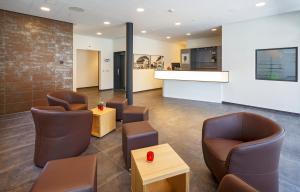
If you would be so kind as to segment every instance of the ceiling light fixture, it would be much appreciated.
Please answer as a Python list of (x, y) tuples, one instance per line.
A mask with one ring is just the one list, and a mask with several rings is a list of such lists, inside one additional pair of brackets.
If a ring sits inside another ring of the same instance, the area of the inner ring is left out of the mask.
[(142, 30), (141, 33), (146, 34), (148, 32), (146, 30)]
[(191, 36), (191, 33), (186, 33), (187, 36)]
[(214, 29), (212, 29), (210, 30), (214, 32), (218, 30), (216, 28), (212, 28)]
[(43, 11), (49, 12), (50, 10), (50, 8), (42, 6), (42, 7), (39, 8)]
[(95, 33), (98, 35), (102, 35), (102, 33), (100, 32)]
[(176, 10), (172, 8), (170, 9), (168, 9), (169, 14), (170, 13), (172, 13)]
[(139, 12), (144, 12), (144, 8), (137, 8), (136, 11)]
[(180, 26), (182, 24), (179, 22), (175, 22), (175, 24), (174, 22), (175, 26)]
[(166, 36), (166, 39), (171, 39), (171, 37), (170, 36)]
[(70, 7), (68, 8), (70, 11), (77, 12), (84, 12), (84, 9), (79, 7)]
[(104, 21), (105, 26), (106, 25), (110, 25), (111, 23), (108, 21)]
[(266, 2), (258, 2), (257, 4), (256, 2), (256, 7), (262, 7), (266, 5)]

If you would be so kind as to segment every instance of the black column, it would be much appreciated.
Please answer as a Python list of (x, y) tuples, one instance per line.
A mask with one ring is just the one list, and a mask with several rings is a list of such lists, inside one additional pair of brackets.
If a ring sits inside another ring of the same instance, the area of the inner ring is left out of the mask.
[(126, 23), (126, 97), (128, 100), (128, 104), (131, 105), (133, 104), (133, 23)]

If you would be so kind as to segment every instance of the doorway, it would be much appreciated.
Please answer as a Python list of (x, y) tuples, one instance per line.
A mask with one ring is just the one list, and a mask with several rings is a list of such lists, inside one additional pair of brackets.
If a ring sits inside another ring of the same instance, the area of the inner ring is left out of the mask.
[(97, 87), (99, 90), (100, 74), (99, 76), (100, 60), (100, 52), (95, 50), (87, 50), (77, 49), (76, 54), (76, 61), (77, 63), (76, 68), (77, 66), (76, 73), (76, 88), (82, 88)]
[(125, 90), (125, 51), (121, 51), (123, 52), (114, 52), (114, 89), (117, 90)]

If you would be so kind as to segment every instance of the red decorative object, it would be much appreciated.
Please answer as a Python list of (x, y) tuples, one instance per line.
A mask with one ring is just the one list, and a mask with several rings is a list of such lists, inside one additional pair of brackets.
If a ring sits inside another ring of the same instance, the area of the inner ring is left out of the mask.
[(104, 106), (102, 105), (98, 105), (98, 109), (102, 111), (104, 110)]
[(147, 160), (148, 162), (152, 162), (154, 159), (154, 152), (150, 151), (148, 151), (147, 154)]

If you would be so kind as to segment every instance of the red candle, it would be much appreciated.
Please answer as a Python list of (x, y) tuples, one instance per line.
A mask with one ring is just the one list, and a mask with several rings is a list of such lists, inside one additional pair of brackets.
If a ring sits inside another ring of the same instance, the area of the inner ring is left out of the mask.
[(98, 109), (102, 111), (103, 111), (104, 107), (103, 105), (98, 105)]
[(154, 152), (150, 151), (148, 151), (147, 154), (147, 161), (152, 162), (154, 159)]

